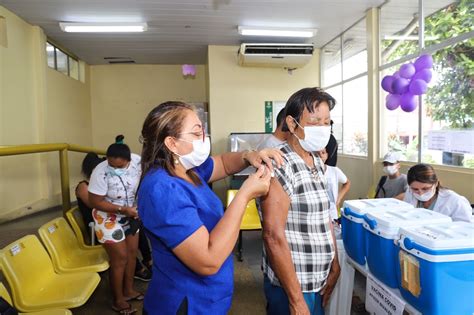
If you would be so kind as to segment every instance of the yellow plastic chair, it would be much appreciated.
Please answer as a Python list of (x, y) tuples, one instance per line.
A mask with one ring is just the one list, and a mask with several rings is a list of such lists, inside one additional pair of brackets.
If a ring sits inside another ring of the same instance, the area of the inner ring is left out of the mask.
[(33, 312), (59, 308), (74, 308), (85, 304), (100, 282), (100, 276), (94, 272), (84, 272), (61, 274), (55, 273), (49, 256), (39, 239), (34, 235), (28, 235), (3, 248), (0, 252), (0, 266), (11, 290), (15, 307), (22, 312)]
[(370, 199), (371, 199), (375, 198), (376, 190), (375, 192), (376, 187), (375, 185), (371, 185), (368, 190), (367, 194), (367, 198)]
[(84, 223), (82, 215), (78, 207), (75, 207), (66, 212), (66, 217), (73, 230), (76, 235), (80, 245), (83, 248), (102, 248), (102, 245), (88, 245), (89, 242), (85, 235), (89, 235), (89, 230)]
[[(38, 315), (70, 315), (72, 314), (70, 310), (66, 309), (50, 309), (48, 310), (35, 312), (25, 313), (20, 313), (18, 314)], [(7, 302), (11, 305), (13, 306), (11, 298), (7, 290), (3, 284), (4, 283), (0, 282), (0, 297), (1, 297)]]
[[(262, 229), (261, 223), (256, 204), (255, 199), (252, 199), (247, 205), (241, 224), (239, 234), (238, 242), (237, 246), (238, 252), (238, 260), (243, 261), (242, 254), (243, 256), (243, 248), (242, 231), (247, 230), (258, 230)], [(227, 205), (228, 207), (238, 191), (239, 190), (227, 190)]]
[(73, 231), (64, 218), (60, 217), (52, 220), (41, 226), (38, 231), (39, 235), (51, 258), (55, 269), (59, 273), (66, 273), (82, 271), (93, 272), (101, 272), (108, 269), (109, 266), (107, 253), (101, 248), (91, 248), (85, 249), (80, 247), (79, 241)]

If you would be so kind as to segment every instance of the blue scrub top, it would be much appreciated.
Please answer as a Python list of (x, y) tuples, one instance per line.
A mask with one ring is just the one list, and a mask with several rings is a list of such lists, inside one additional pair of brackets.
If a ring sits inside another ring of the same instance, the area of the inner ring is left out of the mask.
[(202, 165), (194, 169), (202, 181), (201, 186), (195, 186), (180, 178), (172, 176), (165, 170), (161, 168), (149, 171), (143, 179), (138, 192), (138, 212), (151, 243), (153, 256), (153, 276), (145, 296), (144, 309), (150, 314), (175, 314), (184, 298), (188, 298), (188, 314), (225, 314), (230, 309), (233, 291), (233, 260), (230, 254), (217, 273), (211, 276), (202, 276), (195, 273), (181, 262), (172, 250), (204, 224), (210, 233), (223, 215), (223, 206), (220, 200), (207, 184), (214, 167), (213, 159), (208, 158)]

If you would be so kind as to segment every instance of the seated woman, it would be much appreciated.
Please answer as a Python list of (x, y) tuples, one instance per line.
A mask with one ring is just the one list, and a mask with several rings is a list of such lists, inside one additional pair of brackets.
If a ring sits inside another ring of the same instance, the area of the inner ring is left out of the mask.
[(404, 201), (408, 202), (416, 207), (426, 208), (446, 215), (451, 217), (453, 221), (465, 221), (470, 222), (472, 215), (472, 209), (467, 199), (453, 191), (441, 186), (440, 182), (432, 166), (427, 164), (417, 164), (410, 168), (408, 172), (407, 177), (409, 188), (405, 194)]
[[(105, 160), (101, 158), (94, 152), (88, 152), (83, 160), (81, 168), (81, 172), (86, 179), (78, 183), (75, 190), (75, 194), (77, 199), (77, 204), (83, 218), (85, 226), (88, 227), (89, 223), (93, 222), (92, 211), (92, 207), (89, 201), (88, 188), (90, 179), (92, 172), (97, 165)], [(90, 244), (90, 237), (87, 232), (85, 236), (87, 244)]]

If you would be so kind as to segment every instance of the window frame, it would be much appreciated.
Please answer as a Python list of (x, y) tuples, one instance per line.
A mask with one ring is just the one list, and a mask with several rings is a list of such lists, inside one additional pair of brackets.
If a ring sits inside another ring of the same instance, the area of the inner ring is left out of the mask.
[[(381, 11), (384, 5), (380, 6), (378, 12), (378, 21), (379, 37), (378, 41), (379, 53), (379, 63), (377, 70), (379, 75), (385, 70), (390, 68), (399, 66), (409, 61), (417, 58), (423, 54), (427, 54), (431, 55), (439, 50), (444, 49), (470, 39), (474, 38), (474, 30), (451, 38), (446, 39), (436, 44), (430, 45), (426, 47), (424, 38), (425, 34), (425, 19), (430, 16), (424, 16), (423, 0), (418, 2), (418, 22), (420, 31), (418, 33), (418, 37), (417, 52), (399, 58), (383, 65), (381, 55), (382, 52), (380, 48), (382, 42), (381, 25), (382, 21), (381, 16)], [(403, 160), (402, 163), (423, 163), (423, 154), (424, 150), (423, 139), (424, 134), (423, 113), (424, 108), (426, 105), (425, 97), (418, 97), (418, 104), (417, 108), (418, 118), (418, 128), (416, 136), (418, 140), (417, 155), (417, 162)], [(378, 120), (382, 122), (382, 112), (384, 109), (384, 102), (381, 91), (382, 89), (379, 81), (378, 88), (379, 101), (378, 108)], [(378, 128), (379, 137), (378, 138), (378, 151), (379, 155), (377, 158), (381, 160), (383, 155), (382, 152), (386, 149), (383, 145), (383, 137), (387, 135), (383, 134), (381, 128)], [(440, 164), (434, 163), (437, 167), (441, 167), (452, 170), (461, 170), (473, 170), (470, 168), (462, 166)], [(445, 9), (447, 6), (441, 8), (437, 11)]]
[[(344, 35), (348, 32), (354, 27), (361, 22), (366, 21), (367, 17), (365, 14), (364, 16), (351, 25), (345, 30), (333, 38), (332, 38), (321, 47), (322, 52), (326, 46), (331, 43), (339, 37), (340, 61), (341, 68), (340, 71), (341, 71), (340, 75), (341, 81), (325, 86), (321, 84), (324, 90), (330, 89), (339, 86), (341, 87), (342, 117), (344, 116), (344, 85), (350, 82), (358, 79), (362, 77), (367, 76), (368, 78), (369, 71), (368, 67), (366, 71), (355, 75), (348, 78), (344, 79), (344, 49), (343, 45)], [(349, 157), (353, 158), (362, 159), (368, 159), (368, 152), (364, 155), (360, 155), (344, 153), (344, 119), (341, 124), (342, 137), (338, 154)], [(320, 66), (321, 80), (324, 84), (324, 71), (323, 58), (320, 58)], [(367, 36), (366, 37), (366, 52), (369, 48), (368, 45)], [(369, 121), (367, 125), (367, 130), (369, 130)], [(368, 59), (366, 64), (368, 65)], [(369, 105), (367, 104), (367, 110)], [(367, 114), (368, 116), (368, 109)], [(368, 138), (368, 131), (367, 136)]]
[(48, 67), (57, 71), (65, 75), (66, 75), (64, 72), (58, 70), (58, 66), (57, 53), (58, 50), (62, 52), (66, 56), (67, 76), (75, 80), (80, 81), (81, 81), (79, 68), (78, 71), (78, 77), (76, 78), (72, 76), (71, 77), (70, 64), (70, 59), (72, 59), (77, 62), (78, 68), (80, 65), (80, 59), (75, 56), (74, 56), (63, 49), (58, 47), (58, 45), (54, 44), (55, 43), (48, 39), (46, 42), (47, 46), (48, 44), (53, 47), (54, 57), (54, 68), (52, 67), (47, 63)]

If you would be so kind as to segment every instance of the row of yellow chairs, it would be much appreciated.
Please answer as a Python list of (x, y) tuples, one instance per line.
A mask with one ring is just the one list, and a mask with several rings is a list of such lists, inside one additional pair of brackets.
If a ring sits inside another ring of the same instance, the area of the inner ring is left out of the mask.
[[(56, 218), (41, 226), (38, 231), (44, 247), (36, 235), (28, 235), (4, 247), (0, 252), (0, 267), (9, 285), (13, 298), (13, 305), (21, 312), (41, 312), (38, 314), (71, 314), (67, 309), (81, 306), (88, 300), (100, 281), (100, 277), (97, 273), (109, 268), (107, 253), (99, 246), (87, 246), (83, 241), (82, 235), (76, 235), (64, 218)], [(0, 283), (0, 294), (7, 301), (10, 297), (4, 286)], [(77, 209), (73, 209), (68, 212), (68, 220)], [(75, 219), (72, 225), (79, 224)]]

